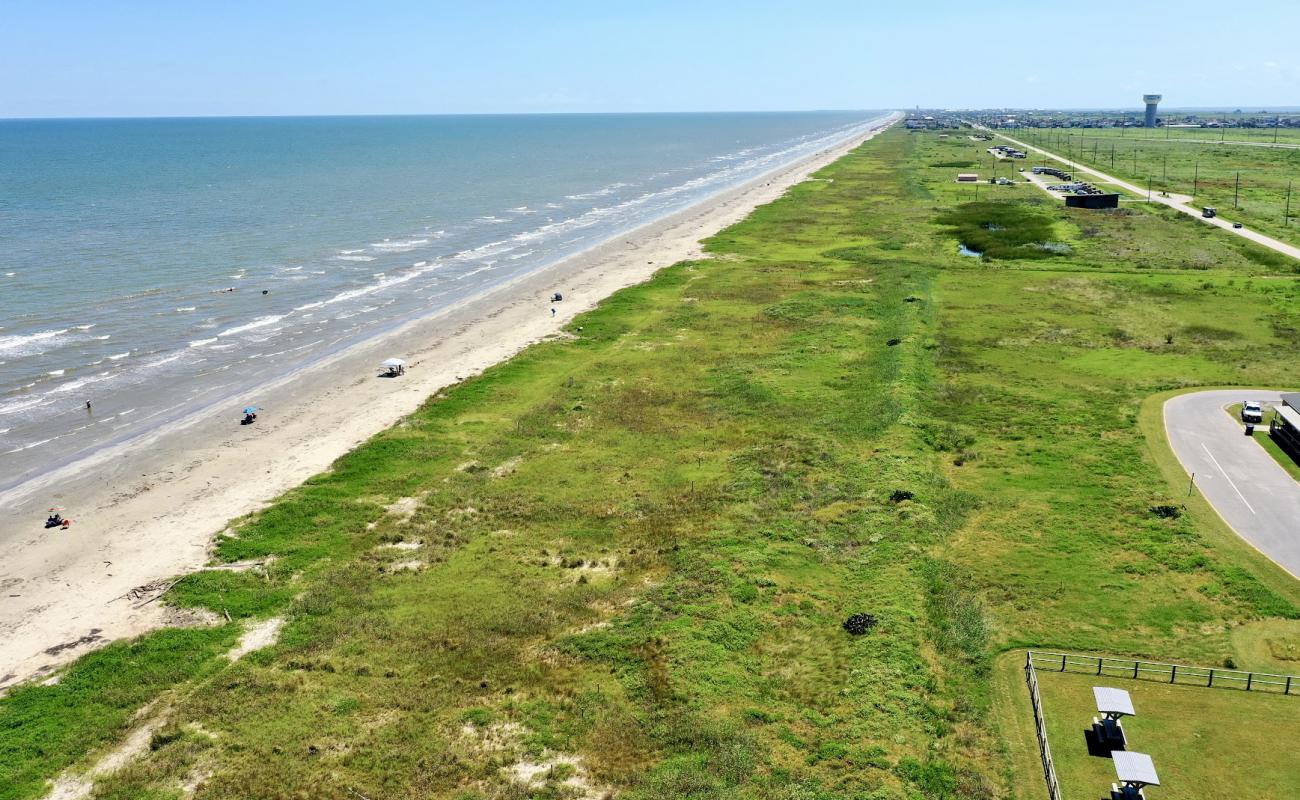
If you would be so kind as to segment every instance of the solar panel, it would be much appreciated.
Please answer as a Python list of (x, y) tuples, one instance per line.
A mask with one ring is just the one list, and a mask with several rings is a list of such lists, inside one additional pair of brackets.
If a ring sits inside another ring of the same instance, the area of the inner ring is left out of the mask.
[(1105, 687), (1093, 687), (1094, 696), (1096, 700), (1098, 711), (1104, 714), (1114, 714), (1134, 716), (1135, 712), (1129, 692), (1121, 689)]
[(1156, 786), (1160, 784), (1152, 759), (1148, 754), (1129, 751), (1115, 751), (1111, 753), (1117, 776), (1121, 782)]

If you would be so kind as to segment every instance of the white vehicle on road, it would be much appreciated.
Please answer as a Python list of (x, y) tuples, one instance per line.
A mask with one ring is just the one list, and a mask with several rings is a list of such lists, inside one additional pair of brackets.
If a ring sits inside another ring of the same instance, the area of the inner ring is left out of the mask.
[(1242, 406), (1241, 413), (1241, 418), (1244, 423), (1253, 424), (1258, 424), (1263, 422), (1263, 411), (1262, 406), (1259, 402), (1251, 401), (1245, 401)]

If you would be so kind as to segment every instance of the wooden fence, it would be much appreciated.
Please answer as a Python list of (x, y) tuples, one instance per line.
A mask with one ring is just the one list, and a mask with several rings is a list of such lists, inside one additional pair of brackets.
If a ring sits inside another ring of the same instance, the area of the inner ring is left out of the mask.
[(1035, 668), (1034, 654), (1031, 650), (1026, 658), (1025, 672), (1035, 719), (1036, 733), (1042, 766), (1050, 800), (1062, 800), (1053, 760), (1050, 749)]
[(1106, 677), (1123, 677), (1135, 680), (1145, 680), (1176, 684), (1300, 695), (1300, 676), (1295, 676), (1243, 671), (1232, 669), (1202, 667), (1138, 660), (1079, 655), (1062, 653), (1029, 651), (1026, 668), (1064, 672), (1080, 673)]
[(1289, 694), (1300, 694), (1300, 676), (1283, 675), (1125, 659), (1079, 655), (1055, 652), (1037, 652), (1027, 651), (1025, 673), (1033, 710), (1041, 762), (1050, 800), (1061, 800), (1061, 793), (1049, 744), (1037, 677), (1037, 670), (1078, 673), (1106, 677), (1122, 677), (1135, 680), (1147, 680), (1173, 684)]

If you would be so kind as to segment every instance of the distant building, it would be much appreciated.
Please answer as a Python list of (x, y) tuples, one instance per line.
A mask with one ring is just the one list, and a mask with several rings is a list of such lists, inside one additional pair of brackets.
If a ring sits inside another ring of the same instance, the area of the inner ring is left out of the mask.
[(1119, 208), (1119, 193), (1105, 193), (1103, 194), (1087, 194), (1065, 195), (1064, 202), (1067, 207), (1091, 209), (1106, 209)]
[(974, 173), (959, 173), (956, 178), (957, 182), (978, 182), (978, 174)]

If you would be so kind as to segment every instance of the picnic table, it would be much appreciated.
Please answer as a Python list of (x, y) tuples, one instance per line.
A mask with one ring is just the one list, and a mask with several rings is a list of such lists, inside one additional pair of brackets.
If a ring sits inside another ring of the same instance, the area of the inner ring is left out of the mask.
[(1117, 719), (1122, 716), (1132, 716), (1136, 715), (1129, 692), (1121, 689), (1106, 687), (1092, 687), (1098, 711), (1109, 719)]
[(1093, 730), (1098, 745), (1109, 751), (1123, 751), (1127, 745), (1126, 735), (1120, 718), (1124, 716), (1134, 716), (1135, 712), (1130, 695), (1126, 690), (1107, 687), (1092, 687), (1098, 711), (1104, 716), (1100, 721), (1094, 716)]
[(1114, 764), (1117, 776), (1122, 786), (1112, 785), (1112, 800), (1129, 800), (1145, 797), (1142, 790), (1146, 786), (1159, 786), (1160, 782), (1150, 755), (1136, 752), (1119, 751), (1112, 754)]

